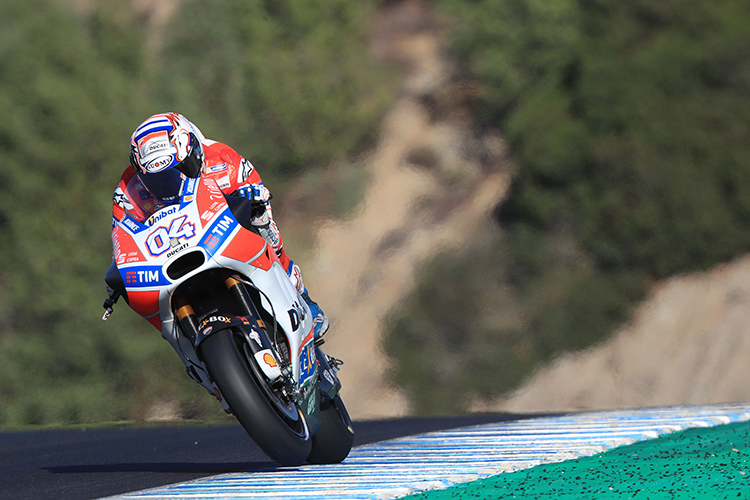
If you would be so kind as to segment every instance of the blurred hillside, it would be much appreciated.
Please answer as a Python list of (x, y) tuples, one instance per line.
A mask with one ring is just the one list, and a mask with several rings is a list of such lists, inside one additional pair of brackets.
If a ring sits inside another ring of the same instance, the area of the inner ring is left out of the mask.
[[(445, 0), (438, 3), (449, 27), (449, 51), (461, 74), (476, 86), (470, 107), (476, 128), (501, 130), (514, 163), (509, 193), (496, 208), (496, 225), (477, 232), (461, 252), (445, 252), (421, 267), (417, 287), (391, 315), (385, 347), (396, 359), (392, 374), (417, 413), (458, 412), (481, 407), (476, 401), (498, 400), (524, 383), (529, 375), (566, 352), (579, 352), (606, 341), (622, 325), (630, 322), (641, 301), (652, 295), (655, 287), (672, 276), (703, 271), (747, 252), (750, 247), (750, 105), (750, 6), (742, 1), (724, 0), (710, 4), (691, 0), (617, 2), (612, 0), (538, 2), (525, 0), (462, 2)], [(617, 343), (591, 356), (601, 363), (582, 366), (568, 363), (569, 370), (544, 372), (555, 385), (530, 387), (523, 407), (546, 408), (588, 392), (587, 384), (629, 366), (643, 370), (642, 358), (654, 363), (640, 378), (617, 378), (619, 383), (682, 379), (686, 385), (697, 381), (636, 350), (611, 354)], [(653, 348), (665, 358), (699, 359), (712, 342), (740, 345), (744, 330), (732, 326), (731, 333), (717, 320), (716, 329), (690, 333), (643, 323), (641, 334), (687, 353), (683, 355)], [(609, 386), (597, 392), (616, 391), (607, 401), (627, 405), (679, 401), (692, 392), (677, 382), (668, 398), (665, 389), (633, 399), (624, 395), (648, 389), (648, 384)], [(671, 302), (660, 312), (679, 325), (682, 317), (691, 318), (695, 305), (686, 298), (685, 303)], [(739, 392), (710, 397), (746, 398), (746, 391)], [(593, 398), (586, 405), (605, 404), (605, 400)], [(617, 367), (607, 367), (607, 359), (618, 359)], [(721, 316), (722, 310), (712, 309), (705, 314)], [(735, 379), (721, 385), (738, 387)], [(561, 400), (548, 397), (556, 390)]]
[[(473, 91), (446, 53), (445, 38), (440, 18), (428, 4), (420, 2), (395, 2), (375, 16), (370, 48), (379, 59), (397, 66), (403, 78), (395, 101), (379, 125), (377, 144), (361, 159), (369, 179), (358, 207), (344, 219), (326, 222), (318, 232), (314, 256), (304, 262), (303, 275), (332, 321), (332, 331), (326, 338), (327, 352), (343, 358), (346, 363), (341, 372), (344, 398), (351, 414), (358, 418), (386, 417), (407, 414), (411, 404), (391, 378), (394, 352), (388, 353), (383, 346), (389, 312), (401, 309), (419, 277), (418, 266), (443, 252), (459, 253), (472, 244), (475, 234), (492, 226), (492, 211), (507, 190), (509, 173), (502, 140), (496, 131), (475, 129), (468, 105)], [(425, 358), (423, 353), (409, 350), (410, 361)], [(288, 219), (286, 209), (280, 215)]]

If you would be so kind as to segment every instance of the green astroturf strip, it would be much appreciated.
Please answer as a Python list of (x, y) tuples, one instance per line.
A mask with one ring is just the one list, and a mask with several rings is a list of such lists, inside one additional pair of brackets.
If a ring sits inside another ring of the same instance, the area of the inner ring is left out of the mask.
[(686, 499), (750, 499), (750, 423), (745, 422), (708, 428), (694, 428), (667, 436), (617, 448), (597, 455), (554, 464), (548, 464), (458, 485), (443, 490), (426, 492), (405, 497), (409, 500), (481, 499), (631, 499), (639, 500)]

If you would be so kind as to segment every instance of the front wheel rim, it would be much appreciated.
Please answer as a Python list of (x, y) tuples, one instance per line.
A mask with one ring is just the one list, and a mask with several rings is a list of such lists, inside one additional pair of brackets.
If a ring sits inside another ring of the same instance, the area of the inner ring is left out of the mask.
[(257, 365), (255, 358), (244, 337), (236, 336), (236, 341), (242, 342), (242, 350), (245, 360), (254, 376), (265, 397), (288, 428), (296, 435), (306, 440), (310, 439), (310, 434), (307, 422), (304, 414), (297, 404), (292, 401), (282, 397), (271, 387), (260, 369)]

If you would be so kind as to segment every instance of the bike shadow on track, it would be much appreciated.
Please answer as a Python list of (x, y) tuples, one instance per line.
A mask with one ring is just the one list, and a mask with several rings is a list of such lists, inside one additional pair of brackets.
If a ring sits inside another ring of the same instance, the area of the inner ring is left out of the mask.
[(273, 462), (214, 462), (210, 463), (188, 462), (144, 462), (101, 464), (88, 464), (42, 467), (42, 469), (55, 474), (82, 474), (105, 473), (140, 472), (167, 473), (214, 474), (245, 472), (271, 471), (277, 468)]
[[(93, 449), (84, 449), (60, 463), (58, 459), (56, 464), (39, 464), (39, 469), (55, 474), (119, 473), (126, 472), (213, 474), (240, 472), (266, 472), (278, 469), (279, 465), (267, 458), (244, 433), (243, 429), (239, 425), (192, 429), (186, 428), (170, 430), (167, 434), (149, 435), (145, 438), (133, 436)], [(504, 420), (520, 420), (530, 417), (523, 415), (500, 415), (494, 414), (436, 418), (405, 418), (355, 422), (355, 446), (393, 439), (409, 435), (471, 425), (477, 425)]]

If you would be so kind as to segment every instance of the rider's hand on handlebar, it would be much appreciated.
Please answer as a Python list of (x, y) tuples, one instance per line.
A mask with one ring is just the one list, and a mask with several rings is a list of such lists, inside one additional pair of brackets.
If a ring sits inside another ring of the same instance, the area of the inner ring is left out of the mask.
[(236, 192), (237, 195), (247, 198), (253, 202), (265, 204), (269, 202), (272, 196), (269, 190), (262, 184), (252, 184), (252, 185), (240, 188)]
[[(240, 188), (234, 194), (250, 199), (253, 209), (252, 217), (260, 219), (264, 217), (266, 211), (266, 207), (272, 196), (269, 190), (262, 184), (252, 184), (252, 185)], [(263, 225), (267, 224), (267, 221), (257, 222), (253, 220), (253, 225)]]

